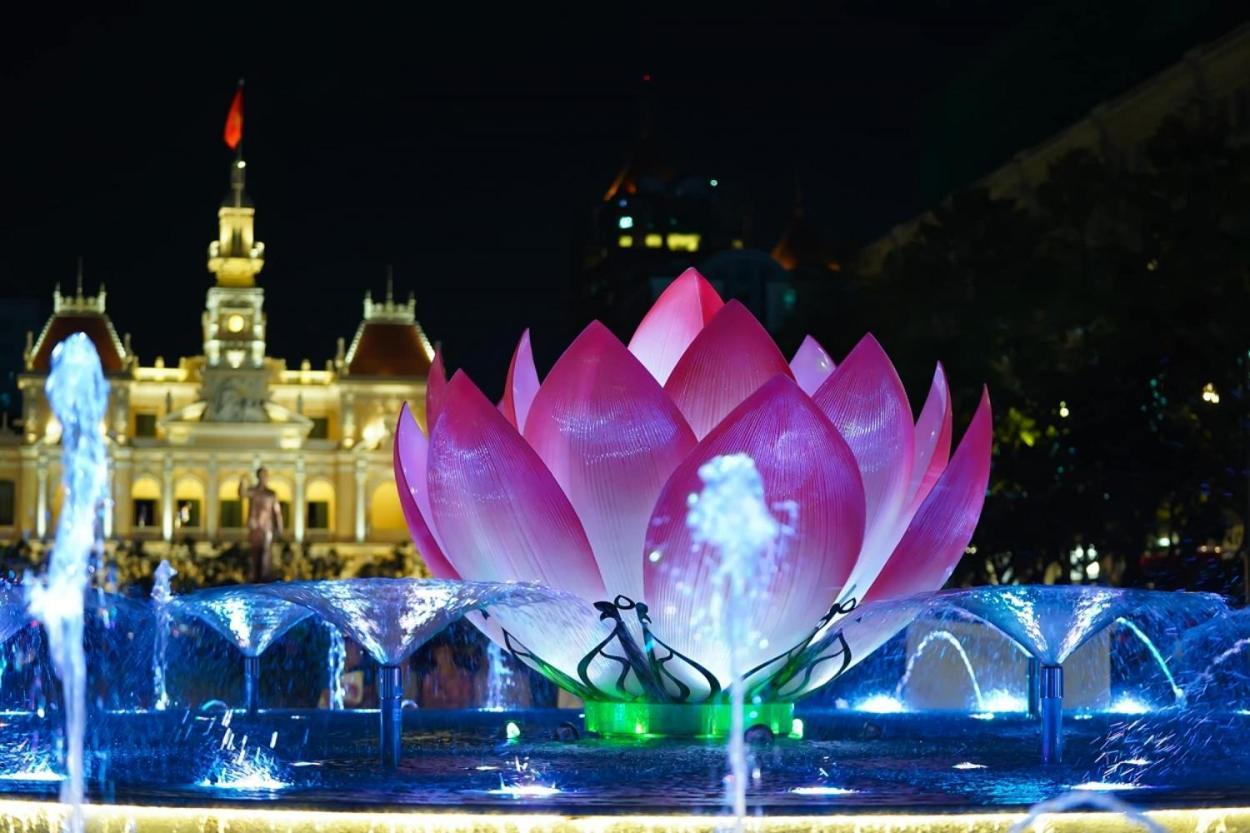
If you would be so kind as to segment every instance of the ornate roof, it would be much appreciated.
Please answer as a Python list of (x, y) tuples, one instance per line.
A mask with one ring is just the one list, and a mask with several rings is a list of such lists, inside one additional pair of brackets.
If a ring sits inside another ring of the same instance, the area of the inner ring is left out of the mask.
[(415, 299), (411, 295), (406, 302), (395, 302), (389, 280), (385, 301), (376, 302), (368, 292), (364, 300), (364, 317), (343, 359), (343, 373), (348, 376), (426, 377), (434, 357), (434, 349), (419, 323), (415, 320)]
[(62, 295), (58, 287), (53, 293), (54, 310), (39, 335), (28, 346), (25, 357), (26, 371), (45, 374), (50, 371), (52, 350), (64, 339), (77, 332), (83, 332), (90, 338), (99, 355), (103, 371), (108, 375), (124, 372), (134, 360), (128, 348), (119, 338), (105, 310), (106, 293), (103, 284), (95, 296), (84, 296), (80, 277), (74, 296)]

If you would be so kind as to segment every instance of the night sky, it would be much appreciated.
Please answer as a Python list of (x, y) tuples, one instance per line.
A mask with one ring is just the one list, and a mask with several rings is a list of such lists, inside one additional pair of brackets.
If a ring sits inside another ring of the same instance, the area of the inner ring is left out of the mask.
[(754, 247), (771, 248), (801, 188), (808, 217), (844, 246), (871, 240), (949, 191), (1087, 112), (1091, 105), (1179, 59), (1185, 50), (1231, 29), (1245, 13), (1229, 2), (832, 4), (823, 19), (702, 19), (647, 16), (631, 4), (616, 18), (547, 19), (476, 14), (366, 17), (349, 4), (336, 17), (256, 17), (241, 3), (112, 17), (51, 16), (6, 26), (0, 38), (0, 89), (5, 111), (0, 303), (35, 298), (47, 314), (53, 283), (72, 288), (75, 257), (85, 255), (88, 288), (107, 282), (110, 314), (144, 361), (199, 353), (199, 315), (211, 278), (204, 264), (232, 159), (220, 136), (236, 78), (247, 78), (245, 148), (259, 239), (266, 243), (270, 354), (321, 366), (356, 328), (366, 287), (382, 291), (386, 264), (393, 264), (399, 292), (416, 291), (419, 318), (455, 366), (497, 391), (515, 338), (532, 325), (541, 370), (583, 323), (570, 320), (571, 293), (590, 210), (626, 157), (638, 131), (641, 76), (650, 73), (660, 135), (680, 170), (716, 178), (751, 210)]

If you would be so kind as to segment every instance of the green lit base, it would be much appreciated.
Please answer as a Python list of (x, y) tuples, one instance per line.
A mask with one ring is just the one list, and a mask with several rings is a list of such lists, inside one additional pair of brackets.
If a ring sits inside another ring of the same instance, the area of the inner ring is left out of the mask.
[[(719, 738), (729, 735), (732, 717), (730, 704), (657, 704), (586, 701), (584, 705), (586, 731), (610, 737), (624, 737), (653, 736)], [(767, 703), (745, 706), (744, 725), (748, 728), (759, 725), (767, 726), (777, 737), (801, 734), (801, 728), (795, 727), (793, 703)]]

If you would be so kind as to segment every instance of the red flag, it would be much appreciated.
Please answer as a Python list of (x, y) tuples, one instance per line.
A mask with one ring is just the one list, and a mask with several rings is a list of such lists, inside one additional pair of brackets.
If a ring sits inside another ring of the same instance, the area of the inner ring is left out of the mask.
[(241, 141), (243, 133), (243, 88), (240, 84), (232, 101), (225, 124), (223, 135), (224, 140), (230, 149), (235, 150)]

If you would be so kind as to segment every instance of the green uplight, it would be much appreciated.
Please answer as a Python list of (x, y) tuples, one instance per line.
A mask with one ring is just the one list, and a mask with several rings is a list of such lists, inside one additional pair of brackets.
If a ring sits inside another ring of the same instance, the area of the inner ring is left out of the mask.
[[(729, 734), (732, 721), (732, 707), (726, 703), (704, 704), (653, 704), (586, 701), (584, 713), (587, 731), (611, 737), (686, 737), (723, 738)], [(745, 706), (744, 713), (746, 727), (765, 725), (777, 736), (793, 733), (795, 722), (792, 703), (762, 703)]]
[(802, 739), (804, 735), (804, 724), (802, 719), (798, 718), (794, 718), (791, 722), (791, 727), (790, 736), (794, 739)]
[(508, 740), (515, 740), (519, 738), (521, 734), (521, 730), (517, 723), (510, 721), (506, 723), (506, 736)]

